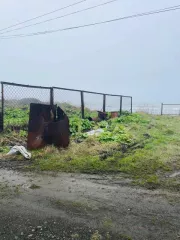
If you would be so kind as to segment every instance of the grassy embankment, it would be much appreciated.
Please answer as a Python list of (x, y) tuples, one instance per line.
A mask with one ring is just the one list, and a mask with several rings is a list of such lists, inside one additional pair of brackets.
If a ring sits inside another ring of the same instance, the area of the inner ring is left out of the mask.
[[(180, 170), (180, 117), (154, 116), (143, 114), (133, 114), (131, 115), (125, 115), (119, 118), (95, 124), (86, 120), (82, 120), (75, 116), (70, 119), (72, 136), (70, 145), (68, 149), (59, 149), (49, 146), (42, 150), (32, 151), (32, 168), (44, 171), (49, 170), (72, 172), (95, 173), (124, 173), (126, 177), (131, 177), (134, 183), (142, 185), (150, 188), (161, 187), (170, 188), (180, 190), (180, 182), (177, 177), (173, 178), (167, 178), (171, 173)], [(23, 142), (26, 138), (26, 133), (22, 130), (20, 133), (8, 132), (1, 134), (0, 143), (1, 156), (8, 151), (7, 145), (13, 144), (13, 142)], [(105, 132), (98, 136), (87, 137), (85, 132), (89, 129), (103, 128)], [(18, 158), (21, 159), (20, 155)]]

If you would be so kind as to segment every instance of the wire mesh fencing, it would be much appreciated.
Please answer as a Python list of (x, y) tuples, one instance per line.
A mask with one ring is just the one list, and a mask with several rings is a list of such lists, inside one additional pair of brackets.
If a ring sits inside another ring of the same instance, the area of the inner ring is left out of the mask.
[(137, 112), (142, 113), (140, 112), (153, 115), (167, 115), (176, 116), (180, 116), (180, 104), (163, 104), (163, 102), (160, 106), (160, 104), (142, 104), (144, 105), (138, 104), (134, 104), (133, 107), (133, 112)]
[(161, 107), (161, 115), (175, 115), (173, 116), (177, 115), (180, 115), (180, 104), (163, 104), (162, 102)]
[(154, 115), (160, 115), (161, 113), (161, 108), (160, 104), (153, 104), (155, 105), (151, 104), (134, 104), (133, 107), (133, 112), (144, 113)]
[(80, 91), (63, 89), (58, 88), (54, 88), (54, 104), (56, 104), (62, 108), (63, 110), (69, 117), (73, 116), (77, 115), (75, 116), (81, 117), (81, 96)]
[(122, 96), (122, 112), (127, 112), (132, 113), (132, 97), (128, 97)]
[(84, 92), (83, 94), (84, 102), (84, 115), (85, 119), (87, 117), (97, 117), (98, 115), (98, 111), (104, 112), (103, 111), (104, 109), (103, 104), (103, 100), (104, 102), (103, 97), (104, 95), (103, 94), (99, 94), (93, 93)]
[(121, 108), (121, 96), (115, 96), (107, 95), (106, 98), (106, 111), (109, 112), (119, 112), (120, 114)]
[(3, 130), (3, 124), (4, 126), (3, 121), (3, 102), (2, 101), (3, 95), (2, 86), (4, 85), (0, 85), (0, 89), (2, 96), (2, 98), (0, 100), (0, 132), (4, 131)]
[(116, 112), (118, 116), (122, 114), (124, 110), (132, 113), (132, 97), (127, 97), (119, 95), (115, 95), (93, 92), (71, 89), (62, 88), (54, 87), (42, 87), (19, 84), (5, 82), (1, 82), (1, 88), (0, 111), (0, 130), (1, 132), (4, 128), (16, 130), (20, 129), (27, 130), (29, 116), (30, 103), (50, 104), (51, 105), (55, 104), (61, 107), (68, 116), (69, 117), (75, 116), (85, 118), (98, 116), (98, 111), (103, 112)]
[(29, 116), (29, 111), (30, 103), (50, 104), (50, 88), (43, 87), (29, 86), (22, 85), (6, 84), (2, 84), (2, 98), (1, 100), (2, 104), (3, 126), (3, 127), (14, 130), (21, 128), (22, 129), (26, 130), (27, 128)]

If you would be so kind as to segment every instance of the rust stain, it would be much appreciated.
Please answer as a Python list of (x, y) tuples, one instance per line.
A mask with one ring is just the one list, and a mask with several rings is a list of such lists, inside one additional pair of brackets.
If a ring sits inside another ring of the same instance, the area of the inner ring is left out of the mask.
[(27, 148), (30, 150), (43, 148), (44, 147), (49, 144), (53, 144), (57, 147), (66, 147), (68, 146), (70, 141), (69, 138), (69, 120), (67, 116), (60, 107), (47, 105), (43, 104), (31, 104), (30, 107), (29, 123), (28, 132)]
[(111, 118), (118, 118), (119, 114), (119, 112), (111, 112)]

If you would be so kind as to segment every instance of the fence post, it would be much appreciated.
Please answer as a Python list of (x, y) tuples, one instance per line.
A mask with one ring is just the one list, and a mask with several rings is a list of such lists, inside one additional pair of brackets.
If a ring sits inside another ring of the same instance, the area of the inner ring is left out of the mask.
[(122, 114), (122, 96), (120, 96), (120, 117)]
[(103, 112), (106, 112), (106, 94), (103, 94)]
[(84, 115), (84, 92), (82, 91), (80, 92), (81, 98), (81, 112), (82, 118), (83, 120), (85, 116)]
[(53, 106), (54, 104), (54, 88), (52, 86), (50, 89), (50, 105)]
[(132, 98), (131, 96), (131, 115), (133, 112), (133, 107), (132, 104), (133, 106)]
[(163, 103), (161, 103), (161, 115), (163, 115)]
[(1, 133), (4, 129), (4, 85), (5, 84), (1, 83), (1, 108), (2, 112), (1, 113), (2, 115), (0, 121), (1, 119), (0, 124), (0, 131)]

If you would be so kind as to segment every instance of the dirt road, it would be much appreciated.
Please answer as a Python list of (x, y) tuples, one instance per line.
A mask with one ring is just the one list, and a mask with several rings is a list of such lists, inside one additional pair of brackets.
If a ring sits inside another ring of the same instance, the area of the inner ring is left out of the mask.
[(147, 240), (153, 239), (164, 240), (172, 240), (180, 238), (180, 195), (177, 193), (172, 193), (159, 190), (153, 191), (130, 187), (127, 179), (125, 180), (122, 175), (110, 176), (103, 176), (79, 174), (49, 173), (40, 174), (15, 171), (1, 168), (0, 171), (0, 239), (12, 240), (15, 239), (36, 239), (40, 240), (53, 239), (71, 239), (96, 240), (100, 239)]

